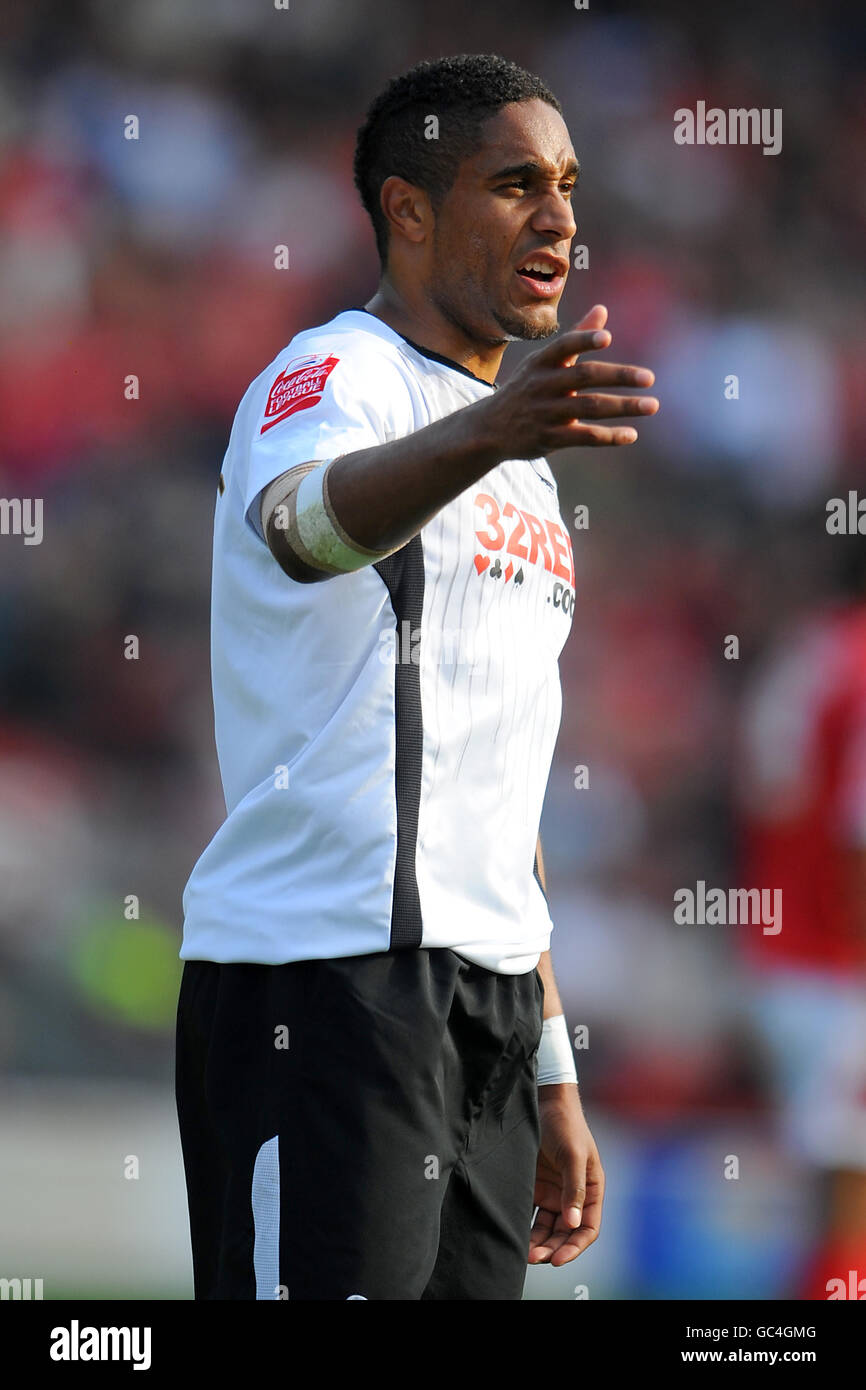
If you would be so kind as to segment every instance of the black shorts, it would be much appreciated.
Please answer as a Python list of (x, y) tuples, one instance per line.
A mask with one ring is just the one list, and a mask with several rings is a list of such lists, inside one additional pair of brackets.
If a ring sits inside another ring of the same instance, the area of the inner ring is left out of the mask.
[(176, 1093), (189, 1205), (196, 1299), (389, 1300), (441, 1299), (520, 1300), (525, 1280), (539, 1134), (535, 1060), (542, 1033), (543, 989), (537, 969), (518, 976), (492, 973), (445, 948), (404, 950), (278, 966), (185, 961), (178, 1008)]

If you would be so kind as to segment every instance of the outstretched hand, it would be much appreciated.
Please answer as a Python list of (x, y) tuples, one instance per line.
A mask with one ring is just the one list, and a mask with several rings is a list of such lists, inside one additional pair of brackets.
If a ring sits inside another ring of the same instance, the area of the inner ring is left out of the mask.
[(610, 387), (644, 388), (652, 385), (656, 377), (648, 368), (586, 359), (586, 353), (607, 349), (613, 338), (606, 326), (608, 310), (601, 304), (592, 307), (578, 324), (525, 358), (507, 383), (482, 405), (485, 415), (492, 423), (492, 438), (501, 441), (510, 458), (532, 458), (569, 447), (633, 444), (639, 435), (633, 426), (601, 425), (596, 421), (653, 415), (660, 408), (657, 397), (613, 394)]

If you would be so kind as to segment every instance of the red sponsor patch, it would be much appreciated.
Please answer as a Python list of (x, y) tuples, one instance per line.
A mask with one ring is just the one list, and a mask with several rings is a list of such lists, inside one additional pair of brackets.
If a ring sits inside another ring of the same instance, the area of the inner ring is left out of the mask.
[(270, 391), (264, 413), (264, 422), (259, 433), (263, 433), (297, 411), (312, 407), (320, 401), (328, 377), (340, 359), (334, 356), (313, 355), (292, 360), (274, 382)]

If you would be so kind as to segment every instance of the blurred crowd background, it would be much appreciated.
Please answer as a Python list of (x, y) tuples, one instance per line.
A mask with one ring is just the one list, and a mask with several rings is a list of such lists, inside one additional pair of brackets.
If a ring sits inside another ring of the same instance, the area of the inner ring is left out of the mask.
[[(866, 486), (866, 315), (864, 309), (866, 31), (855, 4), (602, 4), (580, 12), (565, 0), (385, 4), (378, 0), (293, 0), (288, 10), (242, 0), (34, 1), (0, 6), (0, 494), (44, 499), (43, 543), (0, 535), (0, 1161), (0, 1276), (45, 1274), (57, 1292), (190, 1297), (182, 1176), (173, 1130), (172, 1057), (183, 883), (224, 812), (213, 746), (208, 627), (211, 527), (216, 481), (234, 410), (246, 386), (295, 333), (371, 296), (378, 276), (372, 234), (351, 182), (353, 139), (368, 103), (389, 78), (421, 58), (471, 51), (502, 53), (541, 75), (560, 97), (583, 170), (575, 212), (590, 268), (572, 271), (559, 318), (565, 327), (596, 301), (608, 305), (616, 359), (652, 366), (662, 409), (630, 450), (555, 454), (564, 517), (585, 503), (590, 526), (574, 533), (578, 603), (563, 661), (564, 718), (541, 831), (555, 923), (554, 958), (570, 1023), (590, 1030), (577, 1070), (610, 1183), (603, 1238), (573, 1267), (530, 1272), (526, 1296), (629, 1298), (823, 1297), (824, 1279), (866, 1263), (866, 1028), (863, 1024), (866, 857), (866, 538), (827, 535), (826, 501)], [(710, 887), (783, 887), (786, 932), (674, 922), (674, 892), (702, 880)], [(696, 104), (783, 109), (783, 150), (675, 145), (673, 111)], [(137, 1185), (120, 1176), (134, 1136), (165, 1139)], [(276, 245), (289, 246), (290, 269), (274, 269)], [(139, 140), (123, 138), (128, 115), (139, 117)], [(138, 660), (123, 657), (128, 636), (139, 638)], [(589, 788), (575, 788), (576, 766), (589, 768)], [(510, 348), (501, 381), (521, 358)]]

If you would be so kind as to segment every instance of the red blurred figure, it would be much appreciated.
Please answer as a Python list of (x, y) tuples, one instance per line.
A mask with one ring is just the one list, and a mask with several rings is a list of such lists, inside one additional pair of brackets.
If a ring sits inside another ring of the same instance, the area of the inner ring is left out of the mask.
[(782, 931), (765, 935), (759, 926), (744, 926), (742, 946), (752, 974), (755, 1021), (767, 1044), (787, 1145), (825, 1177), (822, 1235), (794, 1296), (807, 1299), (852, 1296), (838, 1290), (856, 1286), (866, 1274), (866, 817), (866, 597), (861, 590), (857, 597), (813, 609), (783, 635), (758, 673), (746, 699), (741, 777), (742, 850), (740, 880), (742, 886), (782, 890)]

